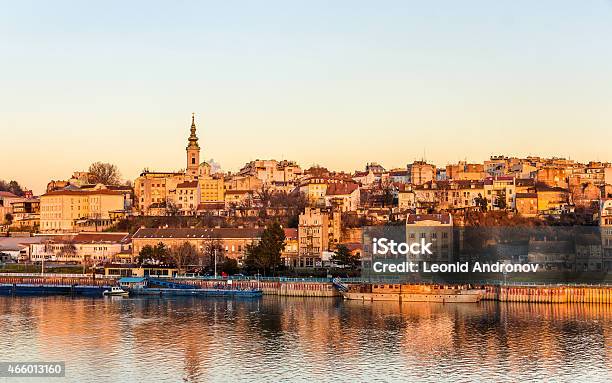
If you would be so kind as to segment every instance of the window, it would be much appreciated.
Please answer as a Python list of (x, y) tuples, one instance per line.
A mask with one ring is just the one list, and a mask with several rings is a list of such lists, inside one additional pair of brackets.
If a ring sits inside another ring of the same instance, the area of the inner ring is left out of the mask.
[(196, 163), (196, 161), (195, 157), (192, 157), (192, 159), (191, 163), (194, 164)]

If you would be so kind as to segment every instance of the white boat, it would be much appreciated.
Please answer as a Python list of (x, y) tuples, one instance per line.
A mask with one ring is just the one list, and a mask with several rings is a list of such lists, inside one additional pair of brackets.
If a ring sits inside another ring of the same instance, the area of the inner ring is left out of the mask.
[(129, 294), (129, 292), (122, 289), (121, 287), (114, 286), (109, 290), (105, 290), (103, 293), (103, 295), (108, 296), (128, 296)]

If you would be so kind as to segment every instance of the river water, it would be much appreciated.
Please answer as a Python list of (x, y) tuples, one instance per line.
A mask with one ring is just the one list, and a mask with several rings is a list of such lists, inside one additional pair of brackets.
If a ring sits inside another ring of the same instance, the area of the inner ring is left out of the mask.
[[(0, 297), (0, 361), (66, 361), (66, 377), (51, 380), (65, 382), (122, 382), (297, 381), (301, 382), (474, 381), (612, 381), (612, 305), (562, 305), (484, 302), (477, 304), (448, 304), (375, 302), (367, 303), (326, 298), (290, 298), (267, 296), (258, 300), (237, 300), (190, 298), (116, 298), (92, 299), (61, 297)], [(0, 382), (18, 382), (17, 378), (0, 378)], [(46, 381), (42, 378), (31, 378), (23, 381)]]

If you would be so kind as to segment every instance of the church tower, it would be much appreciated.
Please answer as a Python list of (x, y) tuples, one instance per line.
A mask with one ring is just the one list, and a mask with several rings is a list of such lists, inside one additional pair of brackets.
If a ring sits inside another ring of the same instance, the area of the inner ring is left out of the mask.
[(192, 113), (192, 122), (190, 131), (191, 133), (188, 139), (188, 144), (186, 148), (187, 154), (187, 162), (186, 175), (196, 177), (199, 175), (200, 153), (200, 147), (198, 143), (198, 138), (196, 134), (195, 115), (196, 114)]

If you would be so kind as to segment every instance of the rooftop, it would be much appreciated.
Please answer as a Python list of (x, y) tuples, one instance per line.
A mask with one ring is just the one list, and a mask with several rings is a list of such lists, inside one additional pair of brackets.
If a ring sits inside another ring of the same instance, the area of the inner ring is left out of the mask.
[(59, 190), (46, 193), (41, 197), (50, 196), (72, 195), (76, 196), (91, 195), (116, 195), (123, 196), (123, 193), (121, 191), (117, 191), (105, 189), (101, 189), (97, 190)]
[(18, 198), (20, 197), (10, 192), (6, 191), (0, 191), (0, 197), (14, 198)]
[(326, 190), (326, 195), (347, 195), (352, 193), (353, 192), (358, 189), (358, 185), (355, 183), (335, 183), (329, 185)]
[(198, 185), (198, 181), (187, 181), (185, 182), (179, 183), (177, 186), (177, 188), (196, 188)]
[(435, 221), (439, 222), (443, 224), (451, 224), (451, 218), (450, 214), (408, 214), (406, 222), (408, 224), (414, 224), (418, 222), (427, 221)]
[(200, 239), (209, 238), (260, 238), (264, 229), (258, 228), (175, 228), (141, 228), (133, 235), (133, 239), (160, 238)]
[(129, 238), (129, 233), (94, 233), (84, 232), (76, 235), (72, 240), (76, 243), (85, 244), (92, 243), (120, 243), (124, 241)]

